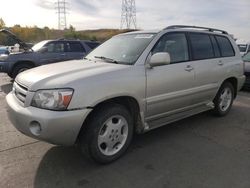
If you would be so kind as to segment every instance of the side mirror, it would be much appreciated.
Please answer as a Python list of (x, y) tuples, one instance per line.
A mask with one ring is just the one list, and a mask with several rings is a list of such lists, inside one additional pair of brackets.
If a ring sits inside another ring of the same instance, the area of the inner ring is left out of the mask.
[(39, 51), (40, 53), (44, 53), (48, 52), (48, 47), (42, 47)]
[(169, 53), (165, 52), (159, 52), (161, 53), (157, 53), (151, 56), (149, 63), (150, 67), (152, 67), (166, 65), (170, 64), (170, 57)]

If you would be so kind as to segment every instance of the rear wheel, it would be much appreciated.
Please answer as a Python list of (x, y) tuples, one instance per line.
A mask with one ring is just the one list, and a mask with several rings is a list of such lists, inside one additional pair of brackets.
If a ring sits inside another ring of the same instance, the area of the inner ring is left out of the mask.
[(108, 104), (110, 105), (105, 105), (101, 107), (94, 112), (87, 123), (87, 128), (84, 132), (80, 134), (80, 142), (79, 144), (82, 152), (98, 163), (109, 163), (119, 158), (127, 149), (132, 139), (133, 133), (133, 120), (131, 115), (127, 109), (123, 106), (118, 104)]
[(221, 87), (216, 96), (214, 100), (215, 107), (213, 111), (215, 115), (219, 116), (223, 116), (227, 115), (230, 110), (231, 109), (234, 98), (234, 92), (235, 94), (234, 88), (230, 82), (225, 82)]
[(20, 64), (16, 66), (15, 66), (11, 75), (11, 76), (14, 80), (18, 74), (27, 70), (33, 67), (32, 65), (26, 64)]

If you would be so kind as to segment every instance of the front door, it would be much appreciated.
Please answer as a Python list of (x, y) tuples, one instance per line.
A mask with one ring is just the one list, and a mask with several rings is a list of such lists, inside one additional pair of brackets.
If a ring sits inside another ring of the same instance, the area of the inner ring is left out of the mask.
[(155, 46), (152, 50), (151, 55), (161, 52), (168, 52), (170, 55), (171, 62), (169, 65), (165, 65), (152, 68), (146, 70), (147, 81), (146, 96), (147, 107), (146, 120), (150, 121), (150, 120), (164, 117), (171, 112), (177, 111), (183, 109), (192, 105), (192, 90), (194, 86), (194, 69), (191, 62), (189, 62), (189, 54), (188, 45), (185, 33), (168, 33), (161, 37)]
[(67, 60), (67, 56), (65, 50), (65, 46), (63, 41), (53, 41), (55, 42), (50, 42), (45, 45), (46, 49), (46, 51), (40, 53), (40, 58), (41, 64), (46, 64), (58, 62), (65, 61)]

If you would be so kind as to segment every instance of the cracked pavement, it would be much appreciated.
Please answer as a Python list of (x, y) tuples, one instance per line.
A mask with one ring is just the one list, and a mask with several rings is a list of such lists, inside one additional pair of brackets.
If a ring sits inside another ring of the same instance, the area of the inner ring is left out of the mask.
[(14, 188), (33, 187), (38, 188), (53, 187), (107, 187), (122, 188), (128, 187), (139, 188), (143, 187), (156, 188), (235, 188), (250, 188), (250, 92), (240, 92), (229, 115), (222, 118), (214, 117), (208, 112), (194, 116), (144, 134), (135, 136), (131, 146), (127, 153), (119, 160), (109, 165), (98, 165), (84, 158), (75, 147), (66, 147), (56, 146), (32, 139), (27, 137), (15, 130), (8, 119), (6, 112), (6, 108), (5, 95), (11, 90), (12, 85), (8, 76), (4, 74), (0, 74), (0, 183), (1, 188)]

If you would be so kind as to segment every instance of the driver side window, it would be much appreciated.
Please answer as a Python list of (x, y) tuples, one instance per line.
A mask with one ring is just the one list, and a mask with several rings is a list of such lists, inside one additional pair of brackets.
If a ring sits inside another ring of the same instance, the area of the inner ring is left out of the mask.
[(170, 56), (171, 64), (175, 63), (184, 62), (189, 60), (188, 46), (186, 37), (184, 33), (169, 33), (160, 38), (160, 39), (155, 46), (152, 51), (152, 55), (156, 53), (163, 52), (168, 52)]
[(46, 52), (53, 53), (59, 53), (64, 52), (64, 43), (60, 42), (52, 42), (48, 44), (47, 47), (48, 51)]

